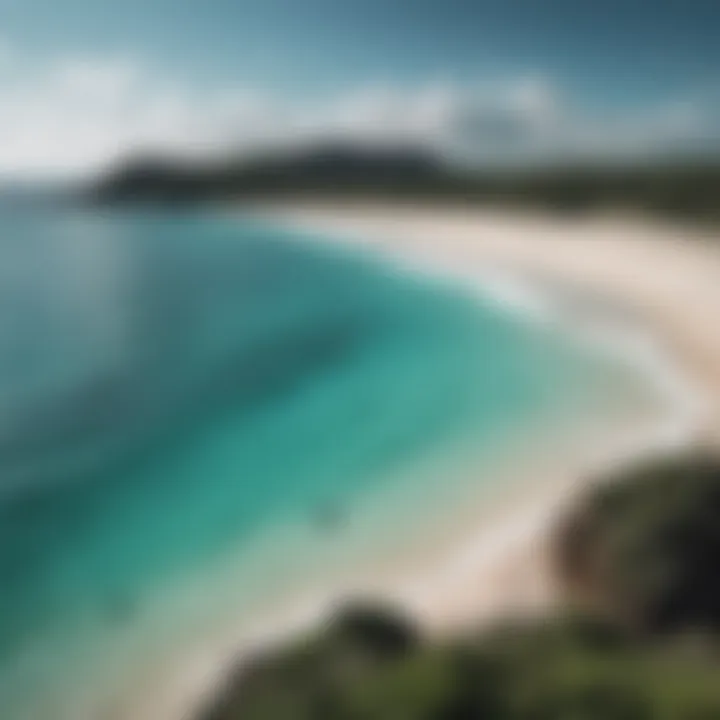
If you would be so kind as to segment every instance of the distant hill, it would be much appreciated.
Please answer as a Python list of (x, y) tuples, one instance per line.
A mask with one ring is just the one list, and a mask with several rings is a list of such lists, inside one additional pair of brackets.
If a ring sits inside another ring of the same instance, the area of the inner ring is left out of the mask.
[(412, 150), (382, 149), (360, 149), (339, 145), (326, 145), (288, 154), (268, 154), (250, 159), (201, 164), (195, 164), (174, 159), (148, 157), (131, 159), (121, 166), (114, 168), (91, 189), (92, 195), (102, 201), (150, 200), (171, 201), (211, 200), (249, 195), (261, 195), (303, 191), (330, 192), (341, 190), (369, 190), (387, 187), (415, 187), (436, 182), (447, 173), (442, 163), (432, 155)]
[(201, 164), (160, 157), (135, 158), (113, 168), (89, 188), (87, 195), (93, 202), (107, 203), (128, 202), (183, 203), (285, 196), (399, 198), (425, 201), (530, 205), (575, 212), (602, 207), (625, 208), (707, 220), (720, 219), (720, 157), (704, 161), (660, 163), (631, 166), (562, 166), (528, 169), (462, 169), (418, 149), (362, 148), (339, 145), (320, 145), (303, 151), (269, 154), (253, 158)]

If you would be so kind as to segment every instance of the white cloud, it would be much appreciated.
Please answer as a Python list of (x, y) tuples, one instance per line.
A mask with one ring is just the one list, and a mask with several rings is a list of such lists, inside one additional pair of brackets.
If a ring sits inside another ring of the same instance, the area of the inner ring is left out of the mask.
[(551, 128), (558, 123), (563, 108), (559, 90), (549, 79), (541, 76), (533, 76), (523, 79), (509, 87), (508, 96), (509, 106), (525, 118), (530, 123), (539, 128), (547, 127)]
[(0, 176), (75, 175), (95, 171), (112, 161), (136, 150), (153, 149), (196, 155), (247, 151), (259, 146), (292, 145), (327, 138), (370, 143), (412, 143), (445, 150), (473, 160), (526, 161), (579, 155), (607, 157), (654, 150), (691, 141), (707, 130), (709, 122), (703, 103), (687, 101), (649, 110), (638, 115), (601, 119), (575, 108), (550, 78), (537, 74), (463, 86), (447, 81), (434, 81), (414, 88), (372, 83), (319, 103), (292, 103), (245, 88), (230, 87), (217, 90), (187, 87), (164, 80), (137, 63), (121, 58), (72, 57), (41, 66), (24, 63), (21, 54), (0, 41)]
[(361, 140), (380, 142), (401, 142), (430, 143), (439, 141), (451, 125), (456, 114), (464, 101), (464, 93), (451, 84), (435, 82), (413, 89), (384, 86), (368, 86), (347, 94), (331, 102), (325, 107), (316, 109), (318, 130), (325, 129), (338, 135)]
[(261, 124), (261, 103), (250, 93), (233, 90), (197, 93), (158, 80), (134, 63), (121, 59), (68, 58), (47, 67), (25, 69), (25, 73), (0, 73), (0, 175), (75, 175), (96, 170), (113, 160), (137, 149), (148, 148), (190, 153), (212, 151), (229, 145), (244, 128)]

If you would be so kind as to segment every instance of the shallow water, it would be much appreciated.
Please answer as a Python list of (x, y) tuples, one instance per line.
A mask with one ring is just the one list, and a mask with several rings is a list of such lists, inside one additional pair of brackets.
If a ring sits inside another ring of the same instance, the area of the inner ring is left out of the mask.
[[(407, 534), (406, 522), (380, 528), (362, 524), (362, 508), (392, 498), (399, 515), (427, 523), (430, 499), (455, 475), (437, 471), (461, 446), (480, 460), (549, 426), (607, 412), (642, 395), (630, 370), (580, 348), (567, 338), (507, 314), (491, 302), (468, 297), (441, 283), (416, 279), (369, 259), (308, 241), (263, 224), (187, 214), (125, 212), (112, 215), (49, 214), (0, 216), (0, 705), (7, 720), (82, 720), (109, 715), (129, 664), (143, 666), (131, 648), (152, 646), (177, 633), (212, 623), (217, 601), (201, 594), (186, 608), (150, 622), (153, 600), (233, 556), (233, 602), (239, 612), (322, 573), (326, 562), (351, 569), (359, 542)], [(333, 542), (333, 556), (311, 544), (269, 547), (290, 528), (342, 535), (346, 523), (354, 529), (353, 543)], [(72, 703), (80, 696), (92, 696), (82, 708)], [(474, 481), (491, 483), (491, 473)]]

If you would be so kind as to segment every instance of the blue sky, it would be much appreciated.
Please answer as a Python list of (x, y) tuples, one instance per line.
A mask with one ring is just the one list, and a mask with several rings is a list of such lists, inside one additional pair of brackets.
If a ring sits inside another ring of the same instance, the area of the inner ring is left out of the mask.
[(386, 76), (414, 82), (438, 71), (467, 78), (478, 74), (540, 68), (602, 95), (656, 94), (667, 88), (712, 81), (720, 69), (720, 4), (715, 0), (427, 0), (125, 0), (116, 3), (97, 0), (0, 0), (0, 27), (9, 39), (22, 42), (39, 55), (75, 52), (137, 54), (192, 79), (248, 81), (274, 85), (281, 89), (329, 87)]
[[(720, 75), (720, 0), (349, 0), (124, 0), (113, 3), (95, 0), (0, 0), (0, 75), (0, 131), (4, 101), (14, 107), (19, 119), (29, 119), (16, 109), (30, 95), (37, 106), (44, 96), (59, 95), (57, 75), (67, 74), (68, 64), (118, 83), (118, 74), (133, 74), (135, 103), (147, 106), (130, 111), (128, 96), (119, 103), (139, 124), (149, 102), (184, 105), (185, 134), (200, 132), (201, 118), (188, 119), (188, 107), (212, 106), (213, 119), (204, 130), (212, 134), (216, 124), (232, 124), (231, 113), (220, 122), (215, 104), (231, 104), (226, 98), (253, 95), (255, 104), (274, 104), (277, 116), (305, 115), (293, 124), (321, 126), (320, 115), (333, 116), (338, 102), (352, 105), (353, 95), (370, 103), (407, 102), (412, 114), (417, 94), (464, 95), (466, 101), (478, 92), (486, 109), (493, 91), (507, 107), (511, 92), (536, 98), (515, 104), (562, 105), (562, 114), (597, 125), (610, 117), (605, 134), (622, 136), (625, 120), (636, 134), (644, 116), (652, 126), (664, 112), (687, 118), (716, 113)], [(58, 112), (45, 102), (42, 112), (61, 116), (80, 101), (53, 97)], [(136, 144), (151, 143), (160, 126), (152, 132), (137, 131)], [(4, 167), (22, 166), (21, 152)], [(113, 142), (108, 136), (104, 141), (107, 155)], [(314, 121), (307, 118), (314, 103)]]

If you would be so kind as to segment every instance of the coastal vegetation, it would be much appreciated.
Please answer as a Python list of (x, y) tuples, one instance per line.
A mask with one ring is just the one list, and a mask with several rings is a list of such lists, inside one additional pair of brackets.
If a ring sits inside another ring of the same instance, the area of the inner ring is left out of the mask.
[(689, 457), (665, 459), (633, 466), (619, 476), (600, 483), (563, 524), (558, 534), (556, 556), (559, 573), (568, 598), (634, 630), (653, 634), (667, 633), (692, 627), (720, 631), (720, 463), (710, 455), (699, 453)]
[(606, 208), (658, 213), (689, 219), (716, 220), (720, 217), (720, 163), (717, 159), (656, 162), (636, 165), (570, 165), (530, 168), (471, 168), (449, 163), (431, 154), (411, 149), (390, 149), (374, 150), (325, 145), (289, 154), (268, 154), (249, 159), (233, 159), (200, 165), (162, 157), (142, 157), (129, 160), (111, 170), (93, 184), (86, 194), (92, 202), (106, 203), (129, 202), (183, 203), (286, 198), (355, 199), (519, 206), (534, 206), (562, 212), (579, 212)]
[(357, 602), (340, 609), (321, 630), (245, 661), (200, 720), (607, 720), (709, 720), (720, 717), (720, 643), (718, 637), (720, 610), (717, 570), (720, 565), (720, 459), (702, 453), (641, 463), (597, 481), (559, 524), (555, 546), (558, 580), (567, 602), (548, 617), (507, 621), (497, 626), (441, 641), (424, 638), (419, 627), (387, 605)]

